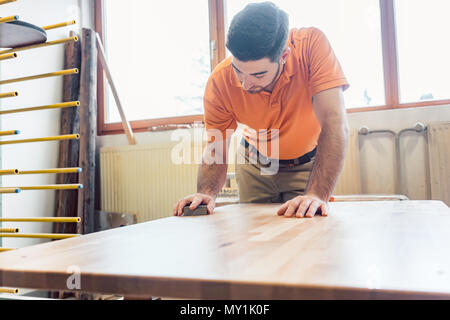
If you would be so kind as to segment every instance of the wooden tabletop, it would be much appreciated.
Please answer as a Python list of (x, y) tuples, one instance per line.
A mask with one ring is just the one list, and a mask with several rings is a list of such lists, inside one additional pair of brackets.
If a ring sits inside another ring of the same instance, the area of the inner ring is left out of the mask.
[(0, 254), (0, 286), (65, 290), (70, 271), (75, 265), (81, 272), (81, 290), (96, 293), (210, 299), (329, 299), (450, 298), (450, 209), (440, 201), (374, 201), (368, 202), (332, 202), (329, 217), (289, 218), (275, 215), (280, 204), (245, 204), (220, 207), (211, 216), (173, 217), (34, 246)]

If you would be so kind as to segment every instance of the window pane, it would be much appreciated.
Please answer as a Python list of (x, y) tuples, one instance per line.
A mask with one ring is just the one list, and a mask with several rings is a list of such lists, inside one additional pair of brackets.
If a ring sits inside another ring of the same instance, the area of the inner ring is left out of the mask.
[(426, 100), (433, 100), (450, 99), (450, 82), (449, 78), (450, 70), (450, 21), (449, 17), (450, 9), (450, 0), (431, 0), (427, 1), (417, 0), (395, 0), (395, 10), (397, 35), (400, 103), (415, 102)]
[[(210, 71), (209, 38), (209, 22), (208, 1), (160, 1), (134, 0), (124, 1), (113, 0), (105, 2), (105, 29), (108, 60), (121, 101), (129, 119), (134, 120), (203, 114), (203, 93)], [(120, 118), (110, 90), (108, 90), (107, 122), (119, 122)]]
[[(384, 81), (382, 57), (382, 51), (379, 0), (368, 0), (364, 1), (358, 0), (271, 0), (289, 14), (291, 28), (316, 27), (325, 33), (333, 48), (342, 66), (344, 72), (350, 84), (350, 88), (344, 93), (347, 108), (353, 108), (371, 106), (385, 105)], [(243, 8), (246, 4), (260, 1), (238, 0), (226, 0), (227, 8), (227, 21), (229, 25), (233, 16)]]

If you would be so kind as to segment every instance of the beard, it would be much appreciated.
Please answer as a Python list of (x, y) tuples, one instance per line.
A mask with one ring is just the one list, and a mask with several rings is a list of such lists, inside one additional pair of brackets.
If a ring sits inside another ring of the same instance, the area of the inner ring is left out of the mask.
[(262, 91), (270, 91), (271, 93), (271, 90), (268, 90), (278, 79), (280, 71), (280, 62), (277, 62), (278, 65), (276, 74), (270, 83), (266, 86), (256, 86), (251, 88), (251, 89), (245, 91), (248, 92), (250, 94), (256, 94), (261, 92)]
[(254, 87), (246, 91), (247, 93), (252, 94), (256, 94), (264, 90), (267, 87), (257, 86), (255, 87)]

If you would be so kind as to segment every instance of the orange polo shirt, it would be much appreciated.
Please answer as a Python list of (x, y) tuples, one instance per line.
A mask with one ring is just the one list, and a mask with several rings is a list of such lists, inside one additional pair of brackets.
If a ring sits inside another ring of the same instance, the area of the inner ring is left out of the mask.
[[(224, 137), (227, 130), (232, 133), (237, 127), (238, 122), (246, 125), (243, 133), (246, 140), (266, 156), (282, 159), (293, 159), (312, 151), (317, 145), (321, 127), (314, 113), (312, 102), (312, 98), (316, 93), (332, 88), (342, 86), (344, 90), (349, 86), (338, 61), (325, 35), (318, 28), (303, 28), (290, 30), (288, 42), (291, 52), (286, 62), (282, 73), (275, 86), (272, 93), (262, 91), (256, 94), (251, 94), (242, 89), (231, 64), (231, 57), (224, 60), (216, 67), (209, 78), (204, 95), (204, 121), (206, 125), (206, 130), (215, 129), (220, 131)], [(276, 144), (270, 145), (276, 140), (279, 147), (278, 157), (274, 151)], [(268, 142), (267, 146), (262, 148), (264, 140)], [(216, 139), (209, 134), (209, 141)]]

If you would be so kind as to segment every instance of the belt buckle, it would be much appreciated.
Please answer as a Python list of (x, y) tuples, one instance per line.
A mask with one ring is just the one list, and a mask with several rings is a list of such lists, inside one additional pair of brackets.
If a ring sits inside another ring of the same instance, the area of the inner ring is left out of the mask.
[(266, 157), (260, 153), (258, 155), (258, 162), (261, 166), (266, 167), (270, 167), (271, 165), (271, 159), (267, 157)]

